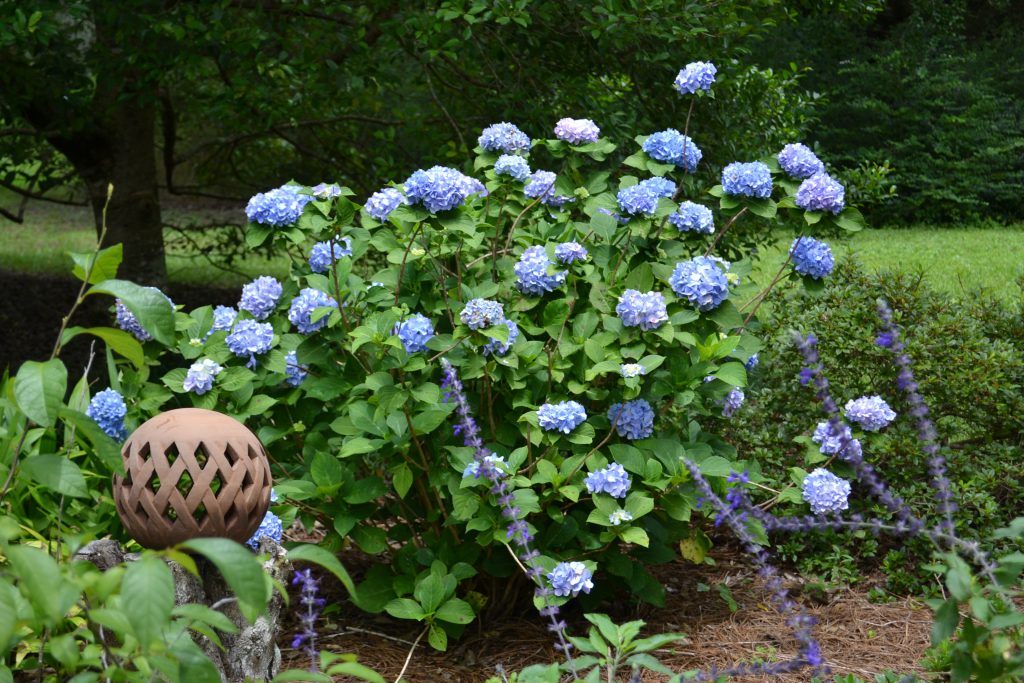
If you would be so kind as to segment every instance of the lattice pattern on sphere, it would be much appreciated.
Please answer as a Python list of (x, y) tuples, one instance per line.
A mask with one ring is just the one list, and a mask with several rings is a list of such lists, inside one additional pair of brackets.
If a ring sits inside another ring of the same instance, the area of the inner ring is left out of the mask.
[(196, 537), (226, 537), (244, 543), (255, 532), (269, 507), (272, 481), (266, 451), (254, 434), (240, 422), (223, 414), (197, 408), (185, 408), (166, 412), (150, 419), (129, 436), (122, 449), (125, 476), (114, 475), (113, 492), (118, 514), (130, 535), (144, 547), (159, 549)]

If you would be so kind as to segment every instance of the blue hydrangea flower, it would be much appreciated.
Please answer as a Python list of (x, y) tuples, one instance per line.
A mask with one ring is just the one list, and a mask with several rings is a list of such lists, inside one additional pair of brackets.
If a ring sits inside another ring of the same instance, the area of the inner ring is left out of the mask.
[[(498, 477), (502, 477), (507, 474), (508, 464), (504, 458), (492, 453), (483, 458), (491, 467)], [(477, 460), (472, 460), (464, 469), (462, 474), (463, 478), (473, 477), (478, 479), (484, 474), (483, 469), (483, 463)]]
[(802, 179), (808, 178), (825, 170), (824, 165), (811, 149), (801, 143), (786, 144), (777, 156), (781, 169), (792, 177)]
[(460, 313), (460, 320), (472, 330), (478, 330), (505, 322), (505, 318), (502, 305), (492, 300), (477, 298), (469, 301)]
[(526, 249), (514, 267), (514, 272), (517, 278), (516, 287), (525, 294), (533, 296), (540, 296), (557, 288), (564, 284), (568, 271), (557, 271), (549, 274), (549, 268), (554, 265), (547, 255), (544, 246), (535, 245)]
[(407, 353), (411, 354), (422, 351), (427, 349), (427, 343), (435, 334), (431, 320), (419, 313), (417, 313), (396, 324), (392, 333), (399, 337)]
[(103, 432), (113, 439), (120, 442), (127, 438), (127, 432), (124, 422), (127, 412), (127, 407), (121, 394), (112, 388), (107, 388), (93, 396), (85, 412), (100, 428)]
[(692, 173), (702, 158), (702, 152), (689, 136), (685, 135), (673, 128), (651, 134), (645, 141), (642, 146), (643, 151), (654, 160), (666, 163), (670, 163)]
[(615, 311), (626, 327), (640, 327), (644, 332), (660, 327), (668, 318), (664, 296), (658, 292), (648, 292), (644, 293), (631, 289), (626, 289), (619, 298)]
[(538, 170), (531, 174), (523, 190), (525, 196), (534, 199), (540, 197), (542, 203), (553, 208), (557, 208), (570, 201), (574, 200), (570, 197), (557, 195), (555, 190), (556, 174), (548, 171)]
[(257, 320), (264, 320), (275, 310), (283, 290), (281, 283), (271, 276), (260, 276), (243, 286), (240, 300), (238, 305), (239, 309), (249, 312)]
[(246, 541), (246, 545), (254, 551), (258, 551), (260, 542), (265, 537), (270, 539), (280, 545), (283, 535), (283, 526), (279, 517), (271, 511), (268, 510), (256, 531), (250, 539)]
[(809, 503), (813, 513), (819, 515), (838, 512), (848, 509), (848, 497), (851, 491), (850, 483), (843, 479), (822, 468), (817, 468), (805, 477), (802, 489), (802, 498)]
[(502, 342), (496, 339), (492, 339), (484, 346), (483, 351), (484, 355), (488, 355), (492, 353), (499, 356), (504, 356), (512, 347), (520, 333), (517, 324), (513, 321), (505, 319), (505, 323), (509, 331), (507, 342)]
[(569, 400), (554, 404), (546, 403), (539, 408), (537, 412), (539, 426), (546, 431), (559, 431), (567, 435), (585, 421), (587, 417), (585, 409), (579, 402)]
[(376, 220), (380, 222), (385, 222), (390, 214), (401, 205), (409, 203), (407, 199), (398, 189), (389, 187), (390, 188), (384, 188), (372, 194), (367, 200), (364, 206), (364, 211)]
[[(154, 339), (143, 327), (132, 312), (126, 307), (120, 299), (115, 299), (115, 321), (119, 328), (130, 333), (140, 341), (144, 342)], [(171, 299), (157, 288), (153, 287), (148, 287), (148, 289), (158, 292), (166, 299), (173, 311), (175, 305)]]
[(717, 70), (713, 63), (699, 61), (688, 64), (680, 70), (674, 81), (675, 88), (682, 94), (693, 94), (700, 90), (709, 91), (715, 80)]
[(313, 199), (310, 195), (299, 195), (300, 186), (284, 185), (268, 192), (255, 194), (249, 201), (245, 210), (249, 222), (276, 227), (290, 226), (296, 223), (302, 214), (306, 204)]
[(589, 593), (593, 589), (592, 574), (583, 562), (560, 562), (547, 576), (555, 595), (560, 597), (577, 596), (580, 592)]
[(757, 161), (748, 163), (734, 162), (726, 166), (722, 173), (721, 181), (725, 194), (736, 196), (746, 196), (756, 198), (769, 198), (772, 192), (772, 182), (770, 170), (766, 164)]
[(759, 358), (758, 353), (753, 353), (744, 364), (747, 371), (751, 371), (756, 368), (759, 363)]
[(605, 493), (616, 498), (625, 498), (631, 486), (631, 480), (628, 474), (620, 464), (614, 463), (587, 475), (584, 482), (590, 494)]
[(502, 154), (496, 161), (494, 165), (494, 170), (496, 175), (504, 175), (509, 176), (518, 181), (523, 182), (530, 176), (531, 172), (529, 165), (526, 159), (517, 155)]
[(820, 450), (824, 455), (834, 455), (839, 454), (843, 436), (850, 441), (850, 448), (855, 454), (859, 454), (863, 451), (859, 440), (853, 438), (851, 429), (848, 425), (840, 423), (839, 429), (841, 434), (834, 436), (830, 436), (829, 431), (829, 421), (818, 423), (812, 436), (812, 441), (819, 444)]
[(834, 267), (834, 257), (828, 244), (810, 237), (804, 236), (794, 240), (790, 250), (790, 255), (793, 261), (795, 272), (817, 279), (821, 279), (829, 275)]
[(214, 379), (222, 370), (222, 366), (211, 359), (205, 358), (190, 366), (183, 384), (183, 389), (201, 395), (211, 390)]
[(609, 514), (609, 523), (614, 526), (618, 526), (625, 522), (633, 521), (632, 515), (627, 511), (622, 509), (618, 509)]
[(285, 356), (285, 360), (286, 366), (285, 371), (286, 375), (285, 382), (292, 387), (296, 387), (300, 385), (309, 373), (301, 366), (297, 358), (296, 351), (290, 351)]
[(678, 263), (669, 279), (669, 284), (677, 296), (687, 299), (698, 310), (704, 312), (717, 308), (728, 296), (728, 282), (726, 275), (714, 259), (703, 256), (698, 256), (687, 261)]
[(558, 261), (565, 264), (586, 260), (588, 256), (588, 251), (575, 240), (570, 242), (557, 244), (554, 250), (555, 256)]
[(237, 310), (232, 307), (220, 305), (213, 310), (213, 324), (210, 333), (221, 331), (230, 331), (237, 317)]
[(797, 191), (795, 198), (795, 202), (798, 207), (807, 211), (826, 211), (837, 215), (845, 208), (845, 190), (843, 185), (833, 179), (826, 173), (820, 172), (803, 181)]
[(620, 364), (620, 372), (623, 378), (633, 378), (645, 375), (647, 374), (647, 369), (644, 365), (637, 363)]
[(515, 125), (507, 122), (501, 122), (489, 126), (483, 130), (478, 140), (479, 145), (485, 150), (491, 152), (501, 152), (506, 153), (527, 152), (531, 146), (531, 139)]
[(456, 169), (442, 166), (434, 166), (426, 170), (418, 170), (405, 181), (404, 187), (406, 195), (411, 203), (420, 204), (430, 212), (435, 213), (452, 209), (463, 204), (469, 196), (484, 189), (480, 182), (465, 175)]
[(653, 434), (654, 411), (648, 402), (642, 398), (626, 402), (613, 404), (607, 413), (608, 419), (614, 423), (616, 430), (621, 437), (632, 440), (645, 439)]
[(652, 187), (643, 183), (639, 183), (632, 186), (620, 189), (616, 196), (620, 210), (625, 214), (630, 215), (641, 214), (651, 216), (657, 211), (659, 196), (654, 192)]
[(311, 250), (308, 262), (313, 272), (320, 273), (326, 273), (330, 271), (334, 262), (342, 257), (352, 255), (351, 244), (350, 238), (346, 237), (341, 237), (338, 241), (334, 242), (332, 247), (332, 242), (328, 241), (319, 242), (314, 245)]
[(254, 320), (246, 319), (237, 322), (232, 333), (228, 335), (225, 341), (230, 351), (239, 357), (250, 357), (246, 367), (254, 368), (256, 363), (255, 355), (267, 352), (272, 347), (274, 331), (271, 323), (260, 323)]
[(725, 398), (722, 413), (724, 417), (731, 417), (743, 404), (745, 400), (744, 392), (738, 388), (733, 388)]
[(643, 185), (653, 193), (656, 197), (663, 198), (670, 198), (675, 194), (677, 187), (676, 183), (664, 177), (654, 176), (638, 183), (638, 185)]
[(864, 396), (848, 402), (845, 407), (846, 418), (857, 423), (865, 430), (874, 432), (886, 427), (896, 418), (896, 414), (883, 398), (877, 395), (872, 396)]
[(312, 314), (317, 308), (326, 307), (337, 308), (337, 302), (325, 293), (312, 288), (303, 288), (298, 295), (292, 300), (287, 317), (298, 329), (301, 334), (309, 334), (323, 328), (327, 323), (329, 316), (325, 315), (314, 322), (311, 321)]
[(322, 182), (311, 188), (313, 196), (321, 200), (333, 199), (341, 195), (341, 188), (336, 184), (330, 184)]
[(596, 142), (599, 138), (600, 134), (600, 130), (592, 120), (588, 119), (582, 119), (562, 118), (555, 124), (554, 133), (558, 139), (568, 142), (573, 145), (581, 145)]
[(668, 221), (681, 232), (694, 232), (704, 234), (714, 234), (714, 220), (712, 211), (707, 207), (687, 200), (681, 203), (677, 211), (668, 216)]

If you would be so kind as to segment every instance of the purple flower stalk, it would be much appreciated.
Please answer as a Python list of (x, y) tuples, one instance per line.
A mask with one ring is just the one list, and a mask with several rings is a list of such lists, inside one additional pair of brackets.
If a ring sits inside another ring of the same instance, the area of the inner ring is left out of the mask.
[(302, 609), (300, 620), (303, 630), (294, 637), (292, 644), (293, 648), (303, 647), (310, 657), (310, 671), (317, 671), (318, 667), (317, 660), (318, 650), (316, 646), (316, 640), (318, 636), (316, 629), (316, 621), (322, 608), (326, 604), (326, 600), (318, 597), (319, 582), (312, 574), (310, 569), (296, 571), (292, 580), (292, 586), (301, 585), (300, 598), (299, 603)]

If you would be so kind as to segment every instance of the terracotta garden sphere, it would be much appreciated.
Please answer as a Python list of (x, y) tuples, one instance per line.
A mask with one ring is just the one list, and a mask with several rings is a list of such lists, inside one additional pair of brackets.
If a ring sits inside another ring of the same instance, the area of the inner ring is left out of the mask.
[(183, 408), (162, 413), (145, 422), (128, 437), (122, 449), (125, 476), (114, 475), (113, 494), (118, 513), (128, 533), (144, 548), (161, 549), (195, 537), (224, 537), (243, 543), (253, 535), (269, 507), (272, 482), (266, 450), (251, 430), (234, 418), (212, 411), (194, 408)]

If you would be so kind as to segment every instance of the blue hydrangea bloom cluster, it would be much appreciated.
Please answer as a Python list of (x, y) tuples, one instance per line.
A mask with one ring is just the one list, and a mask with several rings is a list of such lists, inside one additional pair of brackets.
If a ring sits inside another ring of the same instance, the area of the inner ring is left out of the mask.
[(525, 196), (532, 199), (541, 198), (541, 202), (550, 207), (557, 208), (573, 199), (570, 197), (557, 195), (555, 190), (556, 174), (550, 171), (538, 170), (531, 174), (523, 190)]
[(647, 373), (647, 369), (644, 365), (637, 363), (620, 364), (620, 373), (624, 379), (634, 378), (648, 374)]
[(484, 346), (483, 351), (484, 355), (488, 355), (492, 353), (498, 356), (504, 356), (510, 350), (520, 334), (518, 326), (514, 321), (508, 320), (504, 320), (509, 332), (507, 342), (502, 342), (496, 339), (492, 339)]
[(460, 320), (472, 330), (478, 330), (505, 322), (505, 318), (502, 305), (492, 300), (477, 298), (469, 301), (460, 313)]
[(687, 200), (682, 202), (676, 212), (670, 214), (667, 220), (681, 232), (694, 232), (704, 234), (714, 234), (714, 219), (712, 211), (707, 207)]
[(812, 441), (818, 444), (822, 453), (826, 455), (835, 455), (839, 454), (843, 441), (846, 440), (850, 442), (849, 448), (858, 455), (863, 451), (859, 440), (852, 437), (852, 433), (849, 427), (845, 424), (840, 424), (839, 429), (839, 434), (831, 436), (829, 432), (829, 422), (819, 422), (812, 436)]
[(814, 154), (812, 150), (802, 143), (794, 143), (785, 145), (778, 155), (778, 161), (782, 170), (792, 177), (802, 179), (808, 178), (825, 170), (823, 162)]
[(744, 364), (747, 371), (751, 371), (756, 368), (759, 363), (759, 358), (758, 353), (754, 353), (754, 354), (750, 356)]
[(206, 393), (212, 389), (214, 378), (222, 371), (223, 367), (211, 359), (205, 358), (192, 364), (187, 372), (183, 385), (184, 391), (191, 391), (198, 395)]
[(808, 503), (815, 514), (820, 515), (839, 512), (848, 508), (848, 497), (851, 491), (850, 483), (843, 479), (822, 468), (817, 468), (805, 477), (802, 489), (802, 497)]
[(442, 166), (434, 166), (429, 169), (415, 171), (405, 182), (404, 187), (406, 195), (411, 203), (420, 204), (430, 212), (435, 213), (452, 209), (463, 204), (471, 194), (486, 190), (479, 181), (464, 174), (456, 169)]
[(676, 183), (664, 177), (654, 176), (637, 184), (647, 187), (656, 197), (663, 198), (670, 198), (675, 194), (677, 187)]
[(834, 267), (834, 256), (828, 244), (810, 237), (804, 236), (795, 239), (791, 246), (790, 253), (796, 272), (817, 279), (821, 279), (829, 275)]
[(238, 305), (240, 309), (248, 312), (257, 320), (265, 320), (275, 309), (282, 294), (283, 289), (281, 283), (271, 276), (261, 276), (243, 286), (240, 300)]
[(411, 354), (427, 350), (427, 343), (435, 334), (431, 320), (419, 312), (395, 325), (393, 333), (399, 337), (407, 353)]
[(798, 207), (807, 211), (819, 211), (839, 214), (845, 207), (845, 190), (843, 185), (824, 172), (820, 172), (803, 181), (797, 191), (795, 198), (795, 202)]
[(246, 541), (246, 545), (254, 551), (258, 551), (260, 542), (264, 537), (269, 538), (279, 545), (283, 537), (283, 526), (279, 517), (273, 512), (268, 510), (259, 526), (250, 539)]
[(576, 596), (581, 592), (589, 594), (593, 587), (592, 574), (583, 562), (560, 562), (547, 576), (554, 594), (560, 597)]
[(254, 367), (256, 363), (255, 356), (269, 351), (273, 342), (273, 326), (269, 323), (261, 323), (254, 320), (246, 319), (237, 322), (231, 334), (227, 336), (225, 340), (229, 350), (239, 357), (250, 357), (246, 367)]
[(883, 398), (877, 395), (865, 396), (848, 402), (845, 406), (845, 414), (848, 419), (858, 424), (867, 431), (878, 431), (887, 426), (896, 418), (896, 414)]
[(725, 398), (722, 413), (724, 417), (731, 417), (743, 404), (745, 400), (745, 394), (740, 388), (733, 388)]
[(285, 362), (286, 366), (285, 371), (286, 375), (285, 382), (292, 387), (296, 387), (300, 385), (309, 373), (301, 366), (298, 360), (296, 351), (290, 351), (285, 356)]
[(288, 313), (288, 318), (298, 329), (301, 334), (309, 334), (322, 328), (327, 324), (329, 315), (324, 315), (314, 322), (311, 321), (312, 314), (317, 308), (326, 307), (337, 308), (337, 302), (325, 293), (312, 288), (303, 288), (298, 295), (292, 301)]
[(613, 422), (618, 433), (621, 437), (631, 440), (637, 440), (647, 438), (653, 433), (654, 413), (653, 409), (645, 399), (637, 399), (623, 403), (613, 404), (609, 409), (607, 415), (609, 420)]
[(291, 226), (298, 221), (307, 203), (312, 200), (312, 196), (299, 194), (300, 187), (293, 185), (285, 185), (267, 192), (254, 195), (249, 201), (245, 209), (247, 218), (250, 222), (275, 227)]
[(516, 287), (525, 294), (533, 296), (540, 296), (557, 288), (564, 284), (568, 271), (557, 271), (549, 274), (549, 268), (554, 265), (543, 246), (535, 245), (526, 249), (514, 267), (514, 272), (517, 278)]
[(390, 214), (401, 205), (409, 203), (401, 191), (395, 188), (384, 188), (370, 195), (364, 206), (365, 212), (378, 221), (385, 222)]
[(341, 188), (336, 184), (320, 183), (311, 188), (311, 191), (314, 197), (321, 200), (333, 199), (341, 195)]
[[(502, 457), (492, 453), (482, 459), (492, 467), (488, 468), (498, 476), (503, 476), (507, 473), (508, 465), (507, 461)], [(484, 462), (474, 459), (464, 469), (462, 474), (463, 478), (471, 477), (479, 479), (484, 473)]]
[(644, 332), (660, 327), (668, 318), (665, 299), (661, 293), (652, 291), (644, 293), (631, 289), (626, 289), (619, 298), (615, 311), (626, 327), (640, 327)]
[(236, 308), (220, 305), (213, 310), (213, 324), (210, 333), (221, 331), (230, 331), (235, 322), (238, 314)]
[(509, 176), (518, 181), (523, 182), (530, 176), (531, 172), (529, 165), (526, 159), (521, 156), (516, 155), (502, 154), (496, 161), (494, 165), (495, 174)]
[(726, 166), (722, 173), (722, 184), (724, 192), (729, 195), (757, 198), (769, 198), (772, 192), (772, 182), (770, 170), (766, 164), (757, 161), (748, 163), (734, 162)]
[(614, 526), (619, 526), (624, 522), (633, 521), (633, 516), (627, 511), (622, 509), (618, 509), (609, 514), (609, 523)]
[(627, 215), (634, 215), (641, 214), (651, 216), (657, 211), (659, 196), (650, 185), (639, 183), (622, 189), (617, 194), (617, 199), (620, 210)]
[[(120, 329), (130, 333), (140, 341), (148, 341), (154, 339), (144, 328), (132, 312), (123, 303), (120, 299), (115, 299), (115, 320)], [(153, 287), (147, 287), (147, 288), (159, 293), (167, 300), (172, 310), (174, 306), (173, 301), (157, 288)]]
[(515, 125), (507, 122), (501, 122), (489, 126), (483, 130), (478, 140), (479, 145), (485, 150), (490, 152), (515, 153), (528, 151), (532, 145), (529, 137)]
[(555, 246), (554, 252), (556, 259), (563, 264), (569, 264), (578, 261), (582, 261), (587, 259), (588, 253), (587, 249), (574, 240), (570, 242), (562, 243)]
[(333, 263), (342, 257), (352, 255), (351, 244), (350, 238), (342, 236), (339, 240), (333, 243), (333, 250), (331, 241), (325, 241), (317, 243), (312, 247), (308, 261), (312, 271), (318, 273), (326, 273), (331, 270)]
[(675, 88), (682, 94), (693, 94), (700, 90), (709, 91), (715, 80), (717, 70), (713, 63), (699, 61), (688, 64), (680, 70), (674, 81)]
[(539, 407), (537, 413), (539, 426), (546, 431), (559, 431), (567, 435), (585, 421), (587, 417), (585, 409), (579, 402), (569, 400), (555, 404), (547, 403)]
[(616, 498), (624, 498), (628, 493), (631, 486), (631, 479), (623, 467), (617, 463), (613, 463), (605, 467), (589, 474), (584, 481), (589, 493), (605, 493)]
[(600, 134), (600, 130), (592, 120), (588, 119), (582, 119), (562, 118), (556, 124), (554, 131), (557, 138), (575, 145), (581, 145), (596, 142), (599, 138)]
[(127, 407), (121, 394), (112, 388), (107, 388), (93, 396), (85, 412), (100, 428), (103, 432), (116, 441), (122, 441), (128, 436), (124, 423), (127, 412)]
[(728, 282), (726, 275), (716, 261), (709, 257), (699, 256), (677, 264), (669, 279), (669, 284), (678, 297), (686, 298), (697, 310), (704, 312), (717, 308), (728, 296)]
[(664, 163), (670, 163), (692, 173), (702, 158), (702, 152), (696, 145), (690, 137), (685, 135), (673, 128), (651, 134), (644, 142), (642, 146), (643, 151), (651, 158)]

